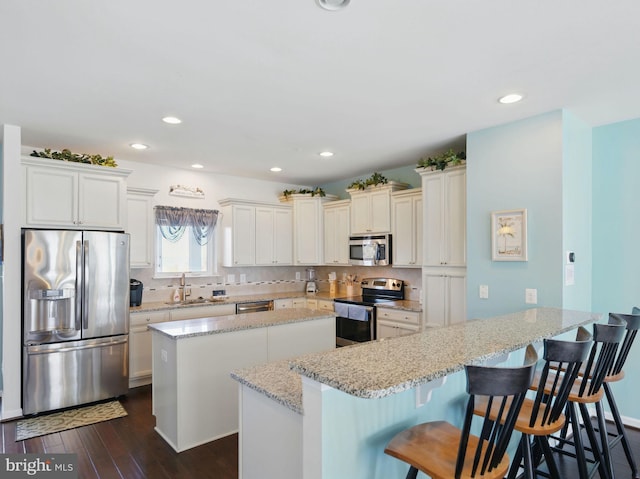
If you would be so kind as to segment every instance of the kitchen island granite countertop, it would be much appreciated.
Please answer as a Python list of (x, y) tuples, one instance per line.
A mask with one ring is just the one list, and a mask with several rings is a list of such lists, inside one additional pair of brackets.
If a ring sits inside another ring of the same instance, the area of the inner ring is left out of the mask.
[(281, 324), (309, 321), (326, 318), (330, 318), (336, 316), (333, 312), (321, 310), (314, 310), (303, 308), (288, 309), (241, 314), (164, 322), (151, 324), (147, 327), (173, 339), (178, 339), (237, 331), (270, 326), (275, 326)]
[[(540, 341), (597, 321), (601, 318), (601, 314), (549, 308), (536, 308), (491, 318), (470, 320), (456, 325), (427, 329), (423, 332), (402, 337), (380, 340), (337, 349), (329, 352), (306, 355), (289, 361), (258, 366), (231, 372), (234, 379), (297, 412), (302, 411), (301, 375), (356, 397), (365, 398), (380, 398), (401, 392), (461, 370), (465, 364), (480, 364), (487, 360), (524, 348), (527, 344)], [(296, 374), (287, 372), (287, 367)]]

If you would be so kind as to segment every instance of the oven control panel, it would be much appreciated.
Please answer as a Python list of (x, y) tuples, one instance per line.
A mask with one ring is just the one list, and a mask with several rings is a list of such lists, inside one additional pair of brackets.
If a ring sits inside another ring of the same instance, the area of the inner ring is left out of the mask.
[(361, 281), (361, 288), (395, 291), (401, 291), (404, 285), (404, 281), (400, 279), (386, 278), (366, 278)]

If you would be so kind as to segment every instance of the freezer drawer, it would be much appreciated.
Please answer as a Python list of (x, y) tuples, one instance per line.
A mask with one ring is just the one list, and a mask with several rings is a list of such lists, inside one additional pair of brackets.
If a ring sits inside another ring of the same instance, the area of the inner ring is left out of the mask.
[(24, 347), (23, 352), (23, 415), (69, 407), (122, 395), (128, 393), (128, 335), (105, 338)]

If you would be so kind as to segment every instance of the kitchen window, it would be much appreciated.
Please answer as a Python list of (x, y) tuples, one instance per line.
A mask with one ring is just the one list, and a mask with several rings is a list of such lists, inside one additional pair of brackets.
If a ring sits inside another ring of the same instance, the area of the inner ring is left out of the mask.
[(183, 273), (188, 273), (192, 276), (212, 276), (216, 273), (215, 268), (215, 228), (218, 216), (218, 210), (210, 210), (172, 207), (166, 206), (155, 206), (156, 235), (156, 248), (155, 277), (176, 277)]

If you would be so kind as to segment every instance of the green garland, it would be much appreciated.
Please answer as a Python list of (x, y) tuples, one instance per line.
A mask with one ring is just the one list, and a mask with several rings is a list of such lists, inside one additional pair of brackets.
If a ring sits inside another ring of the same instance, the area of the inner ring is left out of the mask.
[(325, 197), (326, 195), (325, 191), (320, 187), (316, 187), (312, 189), (287, 190), (283, 190), (282, 195), (287, 199), (290, 195), (297, 194), (310, 194), (312, 197), (317, 196), (321, 197)]
[(417, 166), (425, 168), (431, 168), (437, 170), (444, 170), (449, 165), (453, 166), (461, 164), (463, 160), (466, 160), (466, 153), (464, 152), (455, 153), (453, 149), (449, 149), (448, 151), (432, 158), (428, 157), (420, 159)]
[(96, 155), (80, 154), (72, 153), (69, 149), (64, 149), (60, 152), (56, 151), (51, 151), (51, 149), (45, 149), (41, 152), (34, 150), (29, 156), (35, 157), (52, 159), (64, 161), (73, 162), (96, 165), (110, 167), (117, 167), (117, 163), (115, 162), (114, 158), (110, 156), (105, 158), (98, 154)]
[(365, 190), (369, 186), (375, 186), (381, 184), (387, 184), (389, 180), (378, 172), (374, 172), (371, 177), (364, 180), (359, 179), (354, 181), (349, 185), (348, 185), (347, 189), (352, 189)]

